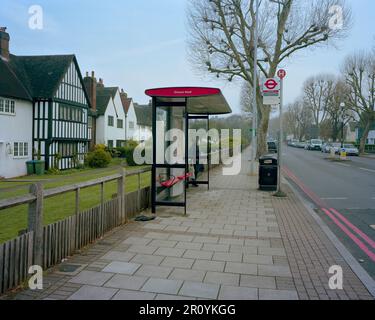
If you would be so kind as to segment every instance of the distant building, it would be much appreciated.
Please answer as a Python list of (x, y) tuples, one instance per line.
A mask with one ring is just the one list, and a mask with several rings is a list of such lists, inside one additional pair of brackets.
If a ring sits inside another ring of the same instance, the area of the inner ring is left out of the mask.
[(151, 102), (147, 105), (140, 105), (136, 103), (134, 105), (137, 120), (138, 130), (137, 140), (142, 142), (147, 140), (151, 138), (152, 136), (152, 113)]
[[(88, 112), (90, 105), (81, 74), (75, 55), (16, 56), (9, 53), (9, 44), (10, 38), (5, 28), (0, 28), (0, 169), (0, 176), (8, 178), (26, 174), (26, 168), (25, 161), (35, 158), (38, 153), (45, 162), (46, 170), (56, 165), (61, 169), (71, 168), (78, 163), (83, 161), (88, 145)], [(55, 163), (56, 154), (61, 154), (62, 159)]]
[(121, 95), (121, 97), (122, 103), (126, 118), (125, 123), (125, 138), (127, 141), (130, 140), (138, 140), (139, 133), (138, 129), (137, 118), (135, 110), (134, 103), (132, 98), (128, 97), (127, 92), (126, 94), (122, 88), (120, 95)]
[(105, 87), (102, 79), (101, 78), (97, 84), (93, 71), (90, 78), (87, 72), (84, 80), (86, 88), (89, 93), (92, 106), (89, 114), (90, 118), (90, 129), (89, 127), (91, 141), (90, 146), (92, 147), (96, 144), (103, 144), (110, 148), (121, 147), (124, 145), (126, 139), (125, 120), (126, 122), (125, 112), (122, 103), (122, 99), (120, 91), (118, 87)]

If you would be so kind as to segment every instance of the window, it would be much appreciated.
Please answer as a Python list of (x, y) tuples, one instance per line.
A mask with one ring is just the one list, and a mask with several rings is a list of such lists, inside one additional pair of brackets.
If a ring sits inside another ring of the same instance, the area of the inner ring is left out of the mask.
[(117, 119), (117, 128), (123, 128), (123, 120), (121, 119)]
[(129, 129), (134, 129), (134, 123), (135, 122), (131, 121), (129, 123)]
[(125, 142), (122, 140), (116, 140), (116, 148), (118, 148), (123, 147)]
[(13, 100), (6, 99), (0, 98), (0, 113), (14, 115), (15, 113), (15, 101)]
[(114, 117), (112, 116), (108, 116), (108, 126), (112, 126), (113, 128), (114, 124)]
[(93, 124), (93, 118), (90, 116), (88, 116), (88, 127), (91, 128), (92, 128)]
[(14, 157), (28, 157), (28, 143), (26, 142), (14, 142), (14, 151), (13, 153)]
[(113, 140), (108, 140), (108, 148), (113, 148)]
[(59, 104), (59, 119), (61, 120), (78, 122), (82, 122), (83, 120), (83, 111), (80, 109), (69, 105)]
[(77, 144), (75, 143), (59, 143), (59, 154), (63, 157), (71, 157), (75, 154), (77, 154)]

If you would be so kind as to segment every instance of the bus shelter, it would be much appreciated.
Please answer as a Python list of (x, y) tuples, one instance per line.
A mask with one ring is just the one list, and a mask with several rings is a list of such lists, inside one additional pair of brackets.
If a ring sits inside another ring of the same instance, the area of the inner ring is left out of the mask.
[(165, 88), (148, 89), (144, 92), (152, 98), (152, 133), (153, 139), (151, 196), (152, 208), (152, 213), (156, 212), (156, 206), (164, 206), (183, 207), (186, 215), (186, 190), (190, 184), (203, 184), (209, 187), (210, 144), (207, 140), (207, 180), (194, 179), (192, 167), (199, 161), (199, 151), (191, 149), (191, 145), (195, 146), (195, 143), (191, 144), (189, 138), (189, 129), (191, 121), (202, 120), (206, 125), (206, 130), (210, 130), (209, 121), (210, 115), (216, 115), (227, 114), (232, 112), (220, 89), (216, 88), (194, 87), (171, 87)]

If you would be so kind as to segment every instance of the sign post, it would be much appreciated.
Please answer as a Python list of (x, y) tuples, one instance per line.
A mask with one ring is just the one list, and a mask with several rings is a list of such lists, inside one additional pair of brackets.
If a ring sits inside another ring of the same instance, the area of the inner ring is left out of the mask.
[(284, 79), (286, 75), (286, 71), (282, 69), (280, 69), (277, 73), (278, 78), (279, 76), (280, 82), (280, 92), (279, 111), (280, 109), (279, 116), (279, 131), (278, 152), (278, 186), (276, 196), (280, 197), (284, 197), (286, 196), (283, 192), (281, 188), (281, 179), (282, 157), (282, 151), (283, 129), (283, 79)]

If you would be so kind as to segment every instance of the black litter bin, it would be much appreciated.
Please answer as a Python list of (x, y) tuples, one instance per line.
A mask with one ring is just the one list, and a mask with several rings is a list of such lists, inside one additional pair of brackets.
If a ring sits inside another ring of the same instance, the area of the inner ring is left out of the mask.
[(272, 191), (277, 191), (278, 169), (277, 162), (277, 158), (274, 157), (269, 155), (264, 156), (260, 157), (259, 162), (259, 189), (261, 190)]

